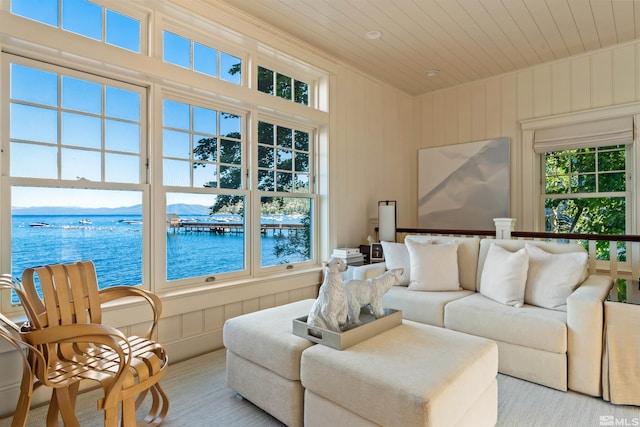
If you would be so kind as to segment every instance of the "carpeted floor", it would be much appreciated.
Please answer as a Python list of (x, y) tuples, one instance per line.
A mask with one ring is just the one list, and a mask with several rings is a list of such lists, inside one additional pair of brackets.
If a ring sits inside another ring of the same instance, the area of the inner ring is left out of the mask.
[[(194, 426), (248, 427), (255, 426), (284, 426), (279, 422), (247, 401), (236, 398), (235, 392), (226, 385), (225, 366), (225, 350), (219, 350), (171, 366), (162, 383), (170, 399), (171, 404), (168, 416), (163, 426), (175, 427)], [(640, 407), (612, 405), (602, 400), (572, 392), (565, 393), (499, 374), (499, 413), (497, 426), (512, 427), (543, 427), (566, 426), (584, 427), (610, 425), (623, 426), (640, 425)], [(95, 410), (100, 391), (91, 391), (80, 396), (78, 402), (78, 416), (82, 426), (102, 426), (102, 413)], [(30, 412), (28, 426), (40, 427), (45, 425), (46, 407), (40, 407)], [(0, 419), (0, 427), (10, 426), (11, 418)]]

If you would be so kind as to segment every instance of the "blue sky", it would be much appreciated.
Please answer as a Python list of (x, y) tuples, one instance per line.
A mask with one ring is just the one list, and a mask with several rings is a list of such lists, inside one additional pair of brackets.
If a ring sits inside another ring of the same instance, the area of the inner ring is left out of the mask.
[[(58, 179), (58, 153), (62, 161), (61, 178), (67, 180), (102, 181), (101, 170), (104, 165), (105, 181), (140, 183), (140, 155), (143, 142), (139, 140), (141, 122), (140, 115), (141, 100), (139, 93), (63, 75), (59, 82), (57, 73), (13, 64), (12, 73), (11, 98), (20, 102), (11, 104), (11, 138), (29, 143), (12, 142), (12, 176)], [(84, 0), (11, 0), (12, 13), (97, 40), (139, 53), (141, 49), (141, 24), (138, 20), (105, 8), (103, 21), (103, 6)], [(136, 205), (142, 203), (141, 191), (82, 190), (47, 188), (15, 187), (12, 191), (12, 207), (50, 206), (115, 207)], [(241, 60), (235, 57), (177, 35), (165, 32), (164, 56), (169, 62), (215, 76), (220, 65), (220, 78), (238, 84), (242, 83), (239, 74), (232, 76), (228, 73), (229, 68)], [(219, 126), (219, 136), (241, 131), (242, 120), (238, 117), (217, 117), (216, 111), (194, 107), (194, 132), (214, 134)], [(164, 107), (169, 108), (171, 114), (164, 114), (181, 122), (164, 125), (189, 130), (189, 105), (165, 102)], [(215, 195), (173, 193), (168, 196), (168, 203), (181, 203), (211, 205), (215, 200)], [(101, 161), (100, 152), (104, 126), (104, 147), (119, 153), (107, 153), (105, 163)], [(58, 134), (67, 146), (58, 152)], [(187, 107), (185, 112), (179, 107)]]

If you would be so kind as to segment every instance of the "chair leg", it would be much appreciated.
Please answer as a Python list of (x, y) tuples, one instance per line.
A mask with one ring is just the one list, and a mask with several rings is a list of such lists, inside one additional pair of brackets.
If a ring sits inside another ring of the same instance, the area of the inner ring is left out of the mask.
[(104, 427), (118, 427), (118, 405), (116, 405), (116, 406), (103, 409), (104, 413)]
[(137, 396), (135, 403), (136, 410), (138, 409), (143, 402), (149, 390), (147, 389), (143, 391)]
[(29, 411), (31, 402), (31, 394), (29, 389), (29, 392), (21, 391), (12, 420), (11, 427), (22, 427), (26, 426)]
[(160, 425), (164, 420), (168, 412), (169, 406), (169, 399), (159, 383), (155, 383), (150, 389), (153, 400), (152, 406), (148, 414), (145, 418), (146, 425), (152, 427)]
[(144, 420), (147, 425), (153, 421), (160, 405), (160, 401), (158, 393), (154, 386), (150, 387), (152, 388), (146, 390), (138, 396), (138, 399), (143, 396), (150, 392), (152, 401), (151, 406), (149, 410), (147, 415), (145, 416)]
[(75, 413), (75, 404), (79, 386), (79, 383), (75, 383), (66, 388), (55, 389), (54, 393), (57, 405), (65, 427), (81, 427)]
[(122, 403), (122, 408), (121, 427), (136, 427), (136, 407), (135, 400), (132, 396), (132, 398), (123, 400)]
[(58, 421), (59, 409), (57, 394), (57, 389), (53, 389), (52, 394), (47, 413), (46, 422), (47, 427), (58, 427), (59, 425)]

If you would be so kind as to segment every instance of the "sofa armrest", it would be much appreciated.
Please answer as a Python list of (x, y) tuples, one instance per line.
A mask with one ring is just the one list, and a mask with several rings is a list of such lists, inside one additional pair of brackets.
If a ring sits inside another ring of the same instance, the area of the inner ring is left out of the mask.
[(367, 264), (360, 266), (349, 266), (347, 271), (343, 277), (343, 280), (365, 280), (371, 278), (376, 277), (386, 272), (386, 264), (383, 262), (377, 263)]
[(591, 275), (567, 298), (568, 360), (568, 385), (569, 389), (593, 396), (602, 396), (601, 378), (604, 319), (604, 303), (613, 285), (613, 280), (610, 276)]

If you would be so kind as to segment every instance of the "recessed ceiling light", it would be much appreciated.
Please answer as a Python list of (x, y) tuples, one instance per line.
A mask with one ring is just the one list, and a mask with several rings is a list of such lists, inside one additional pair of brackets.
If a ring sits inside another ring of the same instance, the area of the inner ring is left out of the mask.
[(373, 40), (381, 38), (382, 34), (382, 32), (377, 30), (373, 30), (365, 33), (365, 37), (368, 39)]
[(427, 77), (434, 77), (438, 75), (439, 75), (440, 71), (439, 69), (429, 69), (431, 70), (427, 70), (426, 73)]

